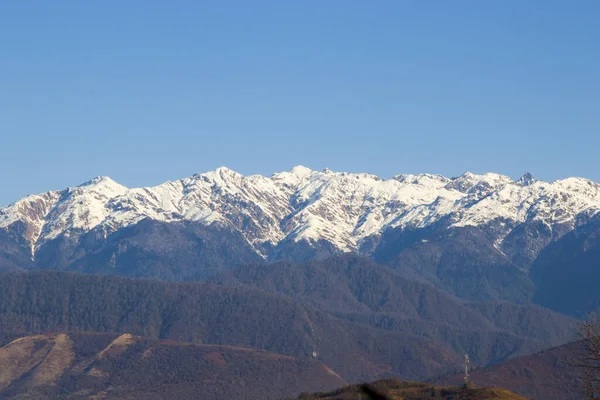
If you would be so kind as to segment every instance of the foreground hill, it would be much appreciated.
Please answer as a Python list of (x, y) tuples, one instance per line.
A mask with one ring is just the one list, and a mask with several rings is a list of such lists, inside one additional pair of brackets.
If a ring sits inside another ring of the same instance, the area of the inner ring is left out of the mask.
[(302, 400), (354, 400), (358, 398), (368, 398), (365, 393), (365, 387), (371, 393), (378, 395), (384, 396), (386, 400), (432, 400), (436, 399), (457, 400), (526, 400), (526, 399), (507, 390), (499, 388), (481, 388), (465, 389), (455, 386), (437, 387), (430, 384), (402, 381), (394, 379), (378, 381), (368, 385), (352, 385), (343, 387), (334, 391), (309, 394), (304, 393), (297, 399)]
[[(534, 400), (580, 400), (582, 396), (582, 386), (579, 377), (581, 372), (574, 366), (576, 358), (581, 351), (581, 342), (576, 342), (570, 344), (547, 350), (531, 355), (514, 358), (498, 364), (476, 370), (471, 373), (472, 380), (477, 384), (488, 386), (501, 386)], [(449, 378), (441, 379), (440, 383), (451, 384), (459, 384), (463, 377), (459, 374)]]
[(41, 400), (62, 398), (74, 400), (95, 399), (143, 400), (182, 399), (201, 398), (207, 400), (230, 398), (249, 399), (277, 399), (295, 395), (308, 388), (315, 390), (328, 390), (344, 384), (344, 380), (321, 362), (311, 359), (299, 359), (259, 350), (236, 347), (212, 345), (195, 345), (140, 337), (127, 334), (119, 336), (104, 334), (67, 334), (61, 333), (22, 337), (0, 348), (0, 398), (7, 400), (27, 398)]

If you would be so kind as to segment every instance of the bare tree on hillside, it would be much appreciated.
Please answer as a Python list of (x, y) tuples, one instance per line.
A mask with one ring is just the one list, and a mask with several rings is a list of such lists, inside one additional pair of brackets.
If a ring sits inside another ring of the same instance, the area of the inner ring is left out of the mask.
[(583, 350), (579, 357), (579, 365), (582, 369), (582, 378), (584, 385), (584, 398), (590, 400), (600, 400), (600, 316), (596, 314), (590, 314), (588, 320), (583, 323), (580, 328), (580, 334), (583, 341)]

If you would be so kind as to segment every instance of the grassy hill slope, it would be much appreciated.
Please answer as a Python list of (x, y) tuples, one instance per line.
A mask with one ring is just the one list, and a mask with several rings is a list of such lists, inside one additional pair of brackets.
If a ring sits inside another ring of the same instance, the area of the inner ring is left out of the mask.
[(106, 334), (68, 334), (60, 333), (22, 337), (0, 348), (0, 398), (7, 400), (28, 399), (46, 400), (55, 399), (88, 400), (97, 399), (143, 400), (184, 399), (201, 398), (207, 400), (229, 398), (252, 399), (275, 399), (295, 395), (309, 387), (315, 390), (328, 390), (346, 382), (327, 366), (314, 359), (300, 359), (259, 350), (228, 346), (186, 344), (177, 342), (145, 338), (127, 334), (119, 336)]

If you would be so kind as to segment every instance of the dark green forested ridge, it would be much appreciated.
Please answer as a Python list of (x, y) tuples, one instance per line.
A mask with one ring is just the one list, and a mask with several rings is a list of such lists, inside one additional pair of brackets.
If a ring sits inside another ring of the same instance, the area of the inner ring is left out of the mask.
[(304, 304), (308, 304), (338, 317), (385, 330), (415, 334), (443, 343), (458, 354), (469, 353), (476, 364), (480, 365), (502, 360), (509, 356), (529, 353), (568, 342), (572, 339), (577, 324), (576, 320), (532, 304), (515, 304), (501, 301), (467, 302), (438, 289), (427, 283), (403, 277), (386, 267), (364, 258), (353, 256), (337, 256), (325, 260), (296, 264), (285, 262), (241, 266), (216, 276), (210, 281), (231, 286), (248, 286), (262, 289), (271, 293), (285, 294)]
[(349, 381), (363, 380), (388, 374), (412, 377), (426, 377), (460, 361), (453, 352), (433, 340), (406, 333), (387, 331), (338, 319), (292, 300), (288, 297), (245, 287), (225, 287), (211, 284), (174, 283), (109, 276), (85, 275), (51, 271), (37, 272), (0, 274), (0, 331), (33, 333), (87, 331), (137, 335), (196, 343), (225, 344), (261, 349), (299, 357), (310, 357), (314, 351), (318, 351), (318, 358)]

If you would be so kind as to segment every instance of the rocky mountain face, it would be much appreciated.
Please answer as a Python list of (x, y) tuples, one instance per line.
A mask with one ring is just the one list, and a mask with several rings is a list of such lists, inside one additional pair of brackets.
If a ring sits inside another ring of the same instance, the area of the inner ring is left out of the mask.
[(247, 177), (225, 168), (149, 188), (129, 189), (105, 177), (96, 178), (78, 187), (26, 197), (0, 209), (0, 269), (36, 269), (45, 268), (180, 280), (204, 279), (236, 265), (283, 260), (301, 262), (342, 253), (360, 254), (392, 267), (403, 275), (427, 281), (461, 298), (472, 301), (503, 300), (525, 303), (531, 300), (542, 276), (529, 270), (552, 269), (537, 258), (556, 245), (559, 251), (572, 251), (558, 245), (577, 233), (591, 231), (599, 227), (600, 185), (582, 178), (570, 178), (549, 183), (536, 180), (528, 173), (516, 182), (505, 176), (491, 173), (480, 175), (467, 173), (453, 179), (437, 175), (399, 175), (387, 180), (373, 175), (317, 171), (296, 167), (269, 177), (257, 175)]

